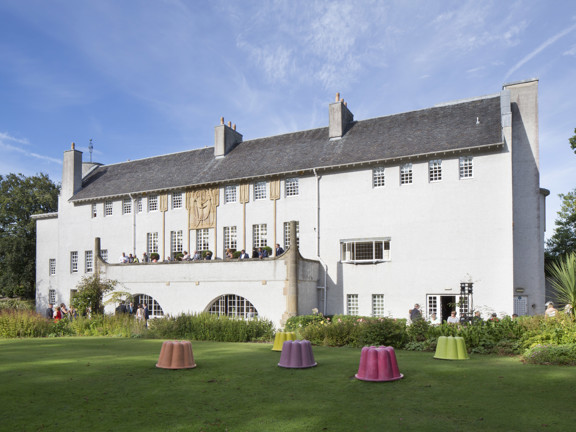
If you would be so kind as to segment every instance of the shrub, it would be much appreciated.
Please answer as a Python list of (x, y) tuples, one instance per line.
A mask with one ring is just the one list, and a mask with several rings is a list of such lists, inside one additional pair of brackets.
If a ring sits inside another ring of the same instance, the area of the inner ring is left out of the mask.
[(527, 363), (533, 364), (550, 365), (576, 365), (576, 344), (565, 344), (563, 345), (537, 345), (527, 350), (526, 351), (523, 356), (523, 360)]
[(47, 336), (50, 332), (51, 327), (54, 323), (33, 311), (27, 310), (0, 310), (0, 337), (5, 338), (36, 337), (40, 337)]
[(0, 310), (8, 310), (6, 309), (15, 310), (34, 310), (35, 308), (34, 300), (24, 300), (17, 298), (4, 298), (0, 300)]
[(308, 326), (312, 324), (317, 324), (326, 319), (323, 315), (319, 314), (312, 315), (299, 315), (291, 317), (288, 319), (285, 326), (285, 330), (293, 332), (299, 330)]

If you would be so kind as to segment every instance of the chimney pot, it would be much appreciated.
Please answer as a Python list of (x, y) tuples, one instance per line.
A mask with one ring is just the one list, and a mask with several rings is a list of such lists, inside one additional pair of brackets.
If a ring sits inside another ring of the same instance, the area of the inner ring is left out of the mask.
[(233, 127), (232, 127), (235, 132), (236, 129), (236, 124), (233, 124)]
[(75, 148), (75, 144), (73, 141), (71, 144), (71, 150), (74, 150)]
[(231, 127), (231, 121), (228, 121), (228, 127)]
[(224, 117), (221, 117), (220, 120), (220, 124), (223, 125), (224, 123)]
[(336, 101), (337, 103), (340, 99), (340, 94), (338, 91), (336, 94)]

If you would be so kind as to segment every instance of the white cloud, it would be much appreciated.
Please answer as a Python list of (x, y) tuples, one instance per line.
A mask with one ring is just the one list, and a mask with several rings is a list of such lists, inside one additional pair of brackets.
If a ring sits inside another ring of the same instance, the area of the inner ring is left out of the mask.
[(27, 157), (41, 160), (58, 164), (62, 164), (62, 161), (58, 159), (43, 155), (37, 153), (20, 147), (20, 146), (12, 144), (11, 143), (21, 144), (25, 145), (29, 145), (28, 140), (24, 139), (16, 138), (8, 134), (0, 132), (0, 148), (8, 152), (15, 152), (23, 155)]

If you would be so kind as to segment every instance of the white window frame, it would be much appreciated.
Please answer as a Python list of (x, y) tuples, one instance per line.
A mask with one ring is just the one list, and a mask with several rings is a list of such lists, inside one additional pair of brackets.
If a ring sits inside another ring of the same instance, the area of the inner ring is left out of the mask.
[(49, 261), (49, 276), (53, 276), (56, 275), (56, 259), (52, 258), (50, 258)]
[(171, 231), (170, 234), (170, 245), (171, 257), (174, 258), (177, 253), (182, 253), (183, 251), (183, 231), (181, 230), (177, 230), (175, 231)]
[(124, 198), (122, 202), (122, 214), (131, 214), (132, 212), (132, 200), (129, 198)]
[[(284, 244), (284, 248), (286, 249), (291, 246), (290, 239), (290, 222), (284, 222), (283, 224)], [(295, 226), (296, 224), (296, 236), (297, 244), (298, 248), (300, 246), (299, 229), (299, 221), (296, 221)]]
[(97, 204), (95, 203), (94, 202), (91, 206), (92, 218), (96, 218), (97, 216)]
[(108, 262), (108, 250), (106, 249), (104, 249), (100, 251), (100, 255), (103, 261)]
[(183, 196), (182, 192), (174, 192), (176, 193), (172, 193), (172, 209), (181, 209), (183, 206)]
[(225, 204), (236, 203), (237, 201), (237, 186), (235, 185), (228, 185), (224, 187), (224, 202)]
[(391, 239), (388, 237), (384, 238), (354, 239), (340, 240), (341, 258), (341, 263), (363, 264), (385, 262), (391, 260), (390, 247)]
[(463, 156), (459, 158), (459, 178), (462, 179), (466, 179), (473, 178), (473, 157), (471, 156)]
[(252, 227), (253, 237), (252, 235), (253, 243), (253, 248), (258, 248), (267, 246), (267, 224), (254, 224)]
[(148, 212), (155, 212), (159, 210), (159, 202), (158, 195), (152, 195), (148, 197)]
[(196, 249), (197, 251), (201, 251), (210, 250), (210, 231), (207, 227), (203, 229), (197, 229), (196, 232)]
[(385, 299), (384, 294), (372, 294), (372, 317), (384, 317), (385, 315)]
[(49, 304), (51, 304), (55, 305), (56, 303), (56, 290), (54, 289), (49, 289), (48, 296), (48, 300)]
[(105, 201), (104, 204), (104, 216), (112, 216), (113, 214), (113, 202), (111, 201)]
[(138, 213), (142, 213), (143, 211), (143, 202), (142, 197), (140, 197), (136, 199), (136, 208)]
[(88, 250), (90, 251), (85, 251), (85, 273), (90, 273), (94, 271), (94, 267), (93, 252), (92, 250)]
[(222, 315), (246, 319), (250, 319), (258, 317), (258, 313), (257, 310), (253, 304), (245, 298), (234, 294), (229, 294), (225, 295), (222, 295), (213, 302), (208, 309), (208, 313), (219, 316), (224, 316)]
[(347, 315), (359, 315), (359, 303), (358, 294), (347, 294), (346, 301), (346, 310)]
[(298, 196), (299, 194), (299, 178), (287, 178), (285, 181), (285, 197)]
[(401, 185), (412, 184), (413, 182), (413, 170), (412, 163), (406, 163), (400, 166), (400, 183)]
[(372, 184), (373, 188), (377, 188), (386, 186), (385, 185), (385, 168), (383, 167), (375, 167), (372, 171)]
[(235, 226), (230, 226), (226, 227), (223, 227), (224, 250), (230, 249), (235, 250), (237, 250), (237, 227)]
[(440, 159), (435, 159), (437, 160), (433, 160), (429, 161), (429, 182), (438, 182), (442, 180), (442, 160)]
[(253, 184), (253, 192), (254, 200), (262, 200), (267, 198), (267, 182), (265, 181), (260, 181), (262, 182), (257, 182)]
[(79, 258), (78, 255), (78, 251), (71, 251), (70, 254), (70, 272), (73, 273), (77, 273), (78, 271), (78, 262)]
[(158, 232), (150, 232), (148, 233), (147, 234), (147, 252), (148, 256), (153, 253), (158, 253), (159, 248), (158, 247)]

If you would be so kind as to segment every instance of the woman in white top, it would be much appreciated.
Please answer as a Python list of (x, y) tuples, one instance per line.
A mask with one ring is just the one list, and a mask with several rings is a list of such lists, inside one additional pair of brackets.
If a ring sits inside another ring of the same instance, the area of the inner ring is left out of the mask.
[(457, 324), (459, 321), (457, 317), (456, 316), (456, 311), (452, 311), (450, 317), (448, 317), (447, 322), (450, 324)]

